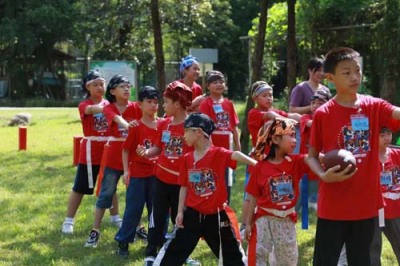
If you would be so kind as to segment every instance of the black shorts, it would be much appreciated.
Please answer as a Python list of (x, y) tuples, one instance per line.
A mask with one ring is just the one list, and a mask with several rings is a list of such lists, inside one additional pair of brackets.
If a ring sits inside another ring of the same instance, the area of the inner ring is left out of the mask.
[(72, 190), (75, 192), (82, 194), (89, 194), (89, 195), (93, 194), (97, 179), (97, 175), (98, 175), (100, 169), (100, 165), (92, 165), (93, 181), (93, 188), (89, 188), (88, 180), (88, 176), (87, 165), (85, 164), (78, 164), (74, 184)]

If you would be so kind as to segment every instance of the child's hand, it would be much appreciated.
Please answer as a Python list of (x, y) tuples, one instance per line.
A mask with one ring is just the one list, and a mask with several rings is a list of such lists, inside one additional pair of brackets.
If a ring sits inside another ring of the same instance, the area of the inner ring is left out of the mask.
[(328, 169), (321, 177), (321, 179), (325, 182), (330, 183), (337, 182), (341, 182), (346, 180), (350, 178), (356, 173), (358, 169), (356, 167), (356, 170), (354, 172), (350, 173), (352, 166), (350, 163), (343, 171), (337, 172), (340, 169), (340, 165), (335, 166)]
[(146, 157), (146, 153), (147, 149), (146, 150), (145, 146), (141, 145), (138, 145), (136, 150), (137, 154), (141, 157)]
[(244, 237), (247, 241), (249, 241), (251, 236), (252, 225), (246, 224), (245, 232)]
[(129, 127), (135, 127), (139, 125), (139, 122), (137, 120), (133, 120), (129, 122)]
[(128, 187), (130, 180), (129, 172), (124, 172), (123, 177), (123, 182), (126, 186), (127, 187)]
[(176, 217), (176, 222), (175, 220), (176, 224), (175, 225), (179, 228), (184, 228), (183, 223), (183, 213), (181, 212), (179, 212)]

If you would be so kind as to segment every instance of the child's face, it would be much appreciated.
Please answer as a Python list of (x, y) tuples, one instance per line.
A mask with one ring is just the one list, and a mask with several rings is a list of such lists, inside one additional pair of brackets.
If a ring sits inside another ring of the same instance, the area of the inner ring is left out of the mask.
[(225, 81), (221, 80), (222, 79), (218, 79), (214, 81), (213, 81), (208, 84), (208, 88), (211, 95), (222, 95), (224, 93), (225, 87)]
[(190, 67), (184, 70), (184, 77), (186, 78), (194, 81), (198, 79), (200, 74), (200, 69), (199, 64), (193, 63)]
[(317, 109), (319, 107), (325, 103), (325, 102), (319, 99), (315, 99), (313, 100), (312, 100), (310, 105), (311, 111), (311, 113), (314, 113)]
[(310, 79), (317, 83), (321, 83), (324, 78), (325, 80), (325, 74), (322, 68), (322, 67), (316, 70), (310, 69), (308, 70)]
[(388, 131), (387, 131), (380, 133), (379, 140), (379, 147), (382, 148), (386, 148), (391, 144), (392, 140), (392, 132)]
[(360, 85), (361, 79), (361, 69), (359, 61), (355, 59), (346, 60), (339, 62), (335, 69), (335, 74), (329, 73), (326, 74), (328, 80), (334, 84), (336, 88), (338, 94), (341, 93), (347, 94), (346, 93), (354, 94), (358, 92), (357, 91)]
[(269, 109), (272, 107), (273, 101), (273, 91), (271, 90), (266, 90), (254, 98), (255, 103), (261, 108), (264, 109)]
[(131, 85), (128, 83), (122, 83), (118, 85), (115, 88), (110, 90), (110, 93), (115, 96), (116, 100), (129, 100), (130, 95), (130, 91)]
[(98, 98), (102, 98), (104, 94), (105, 90), (105, 82), (103, 81), (98, 80), (86, 85), (86, 88), (89, 92), (91, 97)]
[(163, 106), (164, 111), (167, 116), (174, 116), (179, 108), (180, 106), (179, 102), (177, 101), (174, 102), (171, 98), (164, 97), (164, 101)]
[(274, 140), (274, 143), (277, 144), (278, 148), (279, 151), (283, 153), (281, 154), (291, 154), (295, 148), (296, 146), (296, 135), (294, 131), (293, 133), (289, 134), (285, 134), (281, 136), (276, 136), (276, 140)]
[(200, 131), (199, 129), (189, 128), (185, 128), (184, 133), (184, 138), (186, 142), (189, 147), (193, 146), (196, 141), (199, 137), (199, 133)]
[(141, 109), (143, 114), (145, 114), (153, 116), (157, 113), (158, 108), (159, 104), (158, 99), (145, 99), (141, 102), (139, 102), (139, 105)]

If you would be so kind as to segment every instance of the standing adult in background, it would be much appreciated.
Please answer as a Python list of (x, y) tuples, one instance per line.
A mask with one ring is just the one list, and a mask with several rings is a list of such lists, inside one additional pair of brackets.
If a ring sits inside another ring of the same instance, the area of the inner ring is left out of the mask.
[[(311, 113), (311, 99), (317, 90), (324, 90), (329, 93), (329, 88), (321, 84), (322, 80), (326, 77), (323, 71), (323, 60), (319, 58), (311, 58), (308, 63), (308, 80), (302, 82), (298, 84), (293, 88), (290, 96), (289, 105), (289, 112), (294, 113), (298, 113), (302, 115)], [(308, 181), (309, 201), (313, 207), (316, 207), (318, 186), (318, 181)], [(300, 128), (298, 126), (296, 129), (296, 141), (297, 139), (296, 147), (293, 153), (295, 154), (299, 153), (301, 140), (300, 132)], [(300, 200), (296, 207), (298, 211), (300, 208)], [(301, 182), (307, 182), (306, 180)]]
[(306, 114), (311, 113), (310, 105), (312, 97), (318, 89), (323, 90), (329, 92), (329, 89), (325, 86), (321, 84), (322, 81), (325, 77), (322, 67), (323, 63), (323, 60), (319, 58), (311, 58), (308, 64), (308, 80), (300, 83), (296, 85), (293, 89), (291, 93), (290, 99), (289, 112), (293, 113)]

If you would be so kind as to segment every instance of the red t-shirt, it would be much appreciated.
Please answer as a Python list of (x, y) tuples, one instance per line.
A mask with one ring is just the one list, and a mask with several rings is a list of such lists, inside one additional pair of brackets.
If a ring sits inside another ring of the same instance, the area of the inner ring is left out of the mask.
[[(253, 147), (255, 147), (257, 139), (257, 136), (260, 129), (269, 119), (267, 118), (265, 119), (263, 118), (265, 111), (263, 111), (258, 108), (252, 108), (248, 113), (248, 119), (247, 124), (249, 132), (251, 136), (251, 139)], [(286, 112), (279, 110), (271, 108), (269, 111), (273, 111), (280, 115), (287, 118), (288, 114)]]
[(123, 149), (129, 150), (130, 176), (136, 178), (140, 178), (152, 176), (154, 175), (154, 169), (158, 157), (146, 158), (140, 156), (136, 153), (136, 149), (138, 145), (143, 145), (147, 149), (153, 147), (157, 137), (157, 128), (150, 128), (141, 121), (139, 119), (139, 123), (137, 126), (129, 128), (128, 136), (123, 145)]
[[(379, 159), (378, 155), (380, 130), (388, 121), (391, 118), (394, 107), (386, 101), (368, 96), (358, 94), (359, 108), (350, 108), (341, 106), (333, 99), (328, 102), (317, 109), (313, 117), (313, 122), (311, 130), (310, 147), (314, 147), (316, 151), (325, 153), (335, 149), (345, 149), (351, 151), (356, 158), (358, 171), (350, 178), (342, 182), (328, 183), (324, 182), (320, 182), (318, 202), (318, 217), (333, 220), (356, 220), (367, 219), (378, 215), (378, 211), (383, 205), (379, 179)], [(365, 120), (362, 116), (368, 119), (367, 130)], [(352, 128), (352, 115), (353, 117), (353, 123), (356, 128)]]
[[(239, 119), (234, 107), (233, 103), (228, 99), (224, 98), (222, 103), (215, 103), (211, 97), (207, 97), (200, 105), (200, 112), (201, 112), (209, 116), (214, 122), (216, 127), (216, 131), (226, 131), (233, 132), (235, 128), (239, 123)], [(229, 142), (229, 135), (213, 134), (218, 136), (213, 137), (213, 145), (229, 149), (230, 147), (225, 144)]]
[(308, 121), (312, 120), (312, 114), (305, 114), (301, 116), (300, 123), (301, 138), (300, 149), (300, 153), (304, 154), (307, 153), (308, 153), (309, 144), (309, 140), (311, 129), (311, 127), (307, 127), (307, 125)]
[[(103, 111), (105, 115), (110, 126), (110, 136), (117, 138), (126, 138), (128, 135), (128, 130), (120, 126), (112, 120), (119, 115), (123, 117), (127, 122), (131, 122), (133, 120), (139, 120), (141, 117), (141, 110), (136, 102), (129, 102), (127, 107), (121, 115), (115, 103), (112, 103), (106, 106)], [(122, 161), (122, 148), (124, 141), (109, 141), (109, 147), (108, 154), (105, 166), (117, 170), (123, 170)]]
[[(283, 211), (287, 210), (295, 206), (299, 191), (298, 185), (301, 178), (304, 174), (309, 171), (308, 165), (305, 162), (305, 155), (287, 155), (283, 161), (279, 164), (275, 164), (265, 160), (258, 162), (254, 168), (245, 191), (257, 198), (257, 206)], [(297, 219), (297, 214), (294, 212), (288, 216), (295, 222)], [(257, 208), (257, 214), (266, 213), (266, 211), (259, 208)], [(275, 215), (268, 213), (271, 217)]]
[[(307, 125), (308, 121), (312, 120), (312, 114), (305, 114), (301, 116), (300, 125), (301, 135), (300, 150), (300, 154), (308, 154), (309, 146), (309, 140), (311, 131), (311, 127), (307, 127)], [(311, 171), (310, 171), (308, 175), (308, 179), (311, 180), (319, 180), (319, 178), (316, 174)]]
[[(191, 88), (192, 92), (192, 100), (193, 100), (198, 96), (202, 95), (203, 94), (202, 89), (202, 88), (198, 83), (194, 82)], [(185, 84), (183, 79), (182, 79), (178, 81), (182, 82), (181, 83)]]
[[(383, 193), (387, 193), (387, 192), (395, 194), (400, 195), (400, 149), (388, 148), (388, 160), (384, 164), (384, 171), (382, 171), (382, 164), (380, 168), (381, 172), (381, 188)], [(395, 200), (386, 198), (384, 196), (384, 200), (386, 205), (384, 208), (385, 212), (385, 219), (392, 219), (400, 217), (400, 199)]]
[[(90, 99), (86, 99), (80, 103), (78, 107), (80, 115), (83, 131), (84, 137), (97, 136), (108, 136), (108, 124), (106, 119), (103, 113), (93, 114), (89, 115), (85, 114), (85, 110), (88, 106), (96, 104)], [(91, 157), (92, 165), (98, 165), (100, 164), (104, 146), (105, 142), (101, 141), (91, 141)], [(80, 145), (79, 164), (87, 164), (86, 155), (86, 146), (87, 140), (84, 138)], [(110, 103), (104, 99), (96, 105), (105, 106)]]
[(180, 167), (180, 163), (182, 159), (184, 154), (188, 152), (193, 150), (193, 148), (188, 146), (187, 145), (183, 137), (184, 135), (184, 124), (182, 123), (174, 125), (171, 125), (172, 117), (168, 117), (163, 121), (160, 122), (157, 131), (158, 135), (155, 141), (155, 146), (159, 147), (161, 151), (157, 161), (158, 167), (156, 167), (155, 174), (158, 179), (165, 183), (170, 184), (178, 184), (178, 179)]
[(227, 193), (225, 181), (225, 170), (232, 162), (231, 158), (233, 151), (220, 147), (211, 146), (208, 150), (204, 157), (196, 162), (194, 160), (194, 153), (193, 151), (186, 154), (180, 168), (179, 185), (187, 188), (186, 206), (190, 207), (204, 214), (214, 214), (218, 212), (218, 208), (222, 211), (224, 205), (227, 201), (228, 194)]

